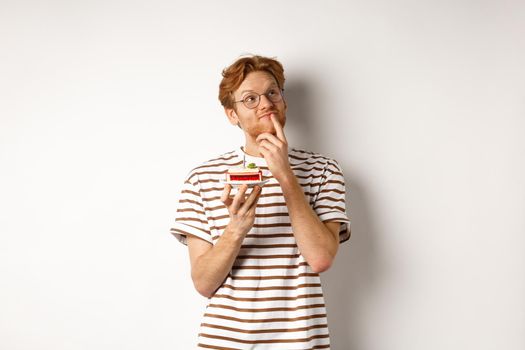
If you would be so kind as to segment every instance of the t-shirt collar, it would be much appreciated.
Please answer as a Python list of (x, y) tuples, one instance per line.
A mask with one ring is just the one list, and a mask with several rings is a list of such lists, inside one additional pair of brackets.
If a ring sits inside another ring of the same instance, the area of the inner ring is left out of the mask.
[(239, 146), (236, 151), (237, 155), (244, 164), (244, 166), (246, 166), (251, 163), (253, 163), (257, 165), (255, 166), (262, 167), (266, 167), (267, 165), (266, 160), (262, 157), (258, 157), (247, 154), (244, 150), (244, 146)]

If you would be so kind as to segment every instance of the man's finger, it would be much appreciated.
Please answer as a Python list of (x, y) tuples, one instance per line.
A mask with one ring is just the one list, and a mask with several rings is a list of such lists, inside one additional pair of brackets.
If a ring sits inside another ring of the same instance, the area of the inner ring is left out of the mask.
[(220, 199), (221, 201), (221, 202), (225, 203), (229, 197), (230, 195), (231, 189), (231, 185), (229, 184), (225, 184), (225, 186)]
[(241, 206), (245, 199), (245, 193), (248, 187), (246, 184), (240, 186), (237, 193), (234, 197), (231, 206), (230, 211), (234, 214), (236, 214)]
[(254, 186), (254, 187), (252, 190), (252, 191), (243, 205), (242, 209), (246, 209), (247, 212), (256, 202), (257, 202), (261, 192), (261, 187), (259, 186)]
[(272, 152), (277, 152), (278, 150), (278, 146), (275, 145), (268, 141), (264, 139), (259, 144), (259, 148), (264, 148)]
[(269, 150), (265, 148), (260, 146), (259, 149), (260, 152), (263, 156), (263, 158), (268, 159), (268, 158), (270, 155), (271, 154)]
[(266, 140), (275, 145), (279, 147), (283, 146), (283, 142), (275, 136), (269, 133), (263, 133), (259, 135), (258, 135), (255, 142), (259, 144), (261, 141)]
[(276, 134), (279, 139), (284, 142), (286, 142), (286, 138), (282, 127), (278, 120), (277, 119), (274, 115), (275, 114), (271, 114), (270, 117), (276, 130)]

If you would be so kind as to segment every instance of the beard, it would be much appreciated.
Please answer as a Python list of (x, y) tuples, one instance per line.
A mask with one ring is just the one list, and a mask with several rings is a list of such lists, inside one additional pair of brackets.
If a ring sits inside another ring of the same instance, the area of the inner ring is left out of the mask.
[[(244, 132), (248, 137), (254, 140), (261, 134), (265, 133), (269, 133), (276, 136), (276, 130), (274, 126), (272, 121), (268, 118), (264, 121), (258, 120), (252, 124), (246, 125), (242, 125), (239, 123), (238, 125)], [(277, 119), (283, 128), (284, 128), (286, 121), (286, 116), (284, 113), (285, 112), (275, 111), (275, 116), (276, 114)]]

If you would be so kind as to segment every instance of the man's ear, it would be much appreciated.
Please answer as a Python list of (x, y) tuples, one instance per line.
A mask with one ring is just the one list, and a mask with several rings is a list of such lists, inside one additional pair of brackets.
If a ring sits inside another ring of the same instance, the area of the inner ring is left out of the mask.
[(225, 113), (227, 116), (229, 120), (232, 125), (237, 125), (239, 124), (239, 120), (237, 115), (234, 109), (232, 108), (224, 108)]

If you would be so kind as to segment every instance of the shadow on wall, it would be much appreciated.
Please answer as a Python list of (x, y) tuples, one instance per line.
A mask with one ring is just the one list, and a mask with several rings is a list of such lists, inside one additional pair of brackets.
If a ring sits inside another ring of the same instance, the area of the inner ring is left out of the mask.
[(375, 294), (374, 290), (377, 286), (376, 282), (380, 272), (377, 265), (377, 253), (375, 247), (375, 239), (377, 235), (373, 227), (373, 219), (367, 206), (366, 195), (362, 187), (351, 180), (351, 174), (343, 168), (347, 186), (347, 209), (351, 222), (351, 239), (341, 245), (334, 265), (326, 272), (322, 276), (323, 287), (325, 295), (333, 350), (365, 350), (366, 342), (363, 337), (367, 334), (361, 326), (367, 307), (366, 303), (371, 301), (370, 296)]
[(314, 147), (318, 144), (317, 140), (318, 134), (311, 131), (315, 124), (314, 116), (312, 95), (308, 85), (305, 81), (295, 79), (290, 82), (287, 81), (284, 96), (288, 106), (285, 133), (291, 147), (301, 148), (307, 150), (314, 150)]
[[(335, 263), (330, 270), (322, 274), (323, 288), (325, 296), (331, 337), (331, 350), (365, 350), (366, 343), (361, 326), (369, 296), (374, 294), (375, 283), (380, 272), (376, 266), (377, 256), (375, 240), (377, 236), (373, 226), (373, 218), (368, 208), (365, 184), (358, 183), (343, 160), (337, 159), (342, 168), (345, 176), (347, 209), (351, 222), (351, 239), (341, 245)], [(323, 102), (314, 100), (311, 96), (318, 96), (311, 90), (316, 84), (295, 80), (287, 84), (286, 96), (288, 108), (287, 134), (293, 135), (291, 139), (296, 141), (291, 145), (322, 153), (326, 146), (322, 142), (331, 136), (320, 127), (316, 115), (323, 115)], [(333, 131), (334, 125), (330, 125), (330, 121), (326, 120), (327, 127)]]

